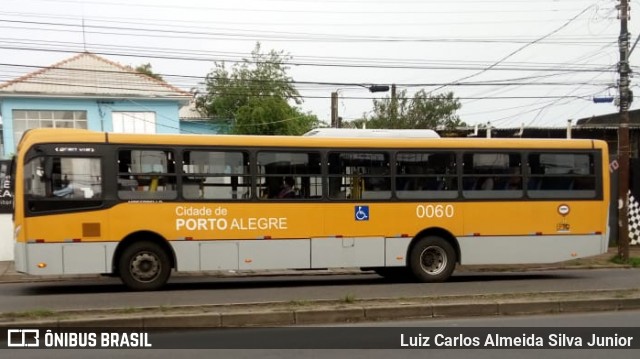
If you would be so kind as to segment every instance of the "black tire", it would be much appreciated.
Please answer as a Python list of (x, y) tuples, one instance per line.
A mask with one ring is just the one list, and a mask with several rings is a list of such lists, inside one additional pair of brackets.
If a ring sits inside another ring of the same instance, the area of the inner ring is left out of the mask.
[(456, 254), (451, 244), (442, 238), (437, 236), (429, 236), (418, 240), (413, 247), (409, 255), (409, 268), (417, 280), (421, 282), (441, 282), (445, 281), (451, 276), (456, 264)]
[(131, 243), (123, 252), (118, 263), (118, 268), (121, 280), (129, 289), (137, 291), (150, 291), (159, 289), (165, 285), (169, 278), (171, 273), (170, 261), (166, 252), (158, 245), (152, 242), (144, 241)]

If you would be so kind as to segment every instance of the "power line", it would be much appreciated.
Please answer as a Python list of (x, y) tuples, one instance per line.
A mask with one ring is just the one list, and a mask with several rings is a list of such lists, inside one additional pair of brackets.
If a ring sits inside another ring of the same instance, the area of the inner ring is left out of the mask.
[[(231, 29), (224, 29), (205, 31), (193, 31), (169, 29), (111, 26), (105, 26), (84, 24), (86, 34), (113, 35), (136, 37), (156, 37), (186, 39), (231, 39), (239, 41), (249, 41), (254, 42), (256, 38), (276, 40), (315, 42), (322, 42), (397, 43), (521, 43), (529, 45), (536, 42), (548, 44), (563, 44), (596, 45), (616, 40), (613, 38), (596, 41), (590, 37), (575, 37), (559, 38), (555, 40), (544, 41), (540, 39), (532, 40), (520, 37), (497, 37), (493, 38), (483, 37), (456, 38), (452, 37), (445, 38), (437, 37), (430, 38), (426, 37), (415, 37), (347, 35), (272, 31), (254, 31)], [(40, 30), (80, 33), (83, 29), (82, 24), (72, 24), (36, 21), (0, 19), (0, 22), (10, 24), (9, 29)], [(33, 25), (55, 27), (53, 28), (34, 28)], [(28, 26), (14, 26), (16, 24)]]
[[(536, 86), (572, 86), (579, 85), (602, 86), (606, 83), (598, 83), (578, 81), (579, 82), (520, 82), (513, 80), (493, 80), (469, 82), (460, 82), (449, 85), (454, 86), (467, 86), (471, 87), (484, 86), (523, 86), (527, 85)], [(295, 85), (308, 85), (339, 86), (343, 87), (350, 86), (357, 88), (367, 84), (350, 82), (303, 81), (290, 80), (286, 82)], [(123, 71), (98, 69), (89, 69), (58, 67), (52, 69), (62, 72), (76, 72), (115, 74), (121, 74)], [(200, 81), (208, 79), (216, 80), (221, 78), (206, 76), (185, 75), (157, 73), (164, 78), (167, 77)], [(25, 68), (33, 70), (42, 70), (49, 69), (49, 67), (42, 66), (0, 63), (0, 66), (15, 68)], [(444, 83), (398, 83), (397, 86), (406, 87), (426, 87), (447, 85)], [(248, 83), (261, 84), (270, 80), (248, 79)], [(62, 75), (54, 79), (64, 81), (65, 77)], [(121, 79), (114, 80), (115, 83), (122, 83)], [(47, 79), (53, 79), (50, 75)], [(606, 69), (608, 72), (613, 70)], [(591, 72), (589, 69), (584, 71)]]
[[(420, 11), (414, 10), (378, 10), (378, 11), (362, 9), (362, 8), (350, 10), (326, 10), (308, 9), (300, 10), (287, 7), (285, 9), (279, 8), (246, 8), (240, 7), (234, 4), (234, 8), (213, 6), (164, 5), (158, 4), (140, 4), (128, 2), (106, 1), (93, 1), (89, 4), (96, 5), (107, 5), (127, 7), (133, 7), (149, 9), (165, 9), (176, 10), (178, 9), (189, 10), (227, 12), (242, 12), (292, 14), (293, 13), (311, 13), (316, 14), (320, 13), (327, 14), (382, 14), (386, 15), (395, 14), (450, 14), (471, 13), (475, 14), (480, 13), (517, 13), (528, 12), (553, 13), (559, 9), (547, 6), (543, 9), (539, 9), (533, 10), (529, 9), (501, 10), (472, 10), (452, 11), (433, 9)], [(74, 0), (54, 0), (49, 2), (79, 4), (86, 4), (86, 1)], [(577, 10), (570, 8), (562, 8), (562, 10), (569, 11)]]
[[(490, 70), (491, 70), (500, 64), (526, 48), (547, 38), (555, 34), (563, 29), (587, 11), (593, 7), (593, 5), (591, 5), (586, 8), (570, 19), (561, 26), (557, 28), (543, 36), (513, 51), (486, 68), (479, 71), (475, 73), (461, 78), (452, 82), (454, 83), (466, 80), (477, 76)], [(441, 86), (431, 92), (437, 91), (447, 86)]]
[[(489, 69), (495, 63), (461, 61), (452, 53), (453, 60), (432, 61), (393, 59), (318, 57), (296, 56), (295, 61), (286, 62), (285, 66), (306, 66), (319, 68), (424, 70), (433, 71), (490, 71), (494, 75), (498, 71), (534, 71), (538, 74), (507, 82), (511, 79), (476, 81), (459, 81), (455, 84), (448, 81), (395, 83), (402, 87), (449, 86), (470, 88), (482, 86), (483, 92), (476, 95), (462, 96), (467, 101), (487, 98), (486, 86), (499, 86), (502, 91), (512, 91), (517, 85), (532, 88), (579, 86), (607, 86), (605, 82), (574, 79), (562, 80), (567, 76), (589, 73), (608, 76), (616, 71), (608, 65), (585, 65), (561, 63), (557, 64), (534, 62), (503, 62)], [(88, 17), (87, 23), (94, 35), (104, 34), (121, 36), (124, 41), (129, 36), (153, 39), (147, 43), (154, 43), (168, 35), (182, 39), (229, 39), (223, 36), (230, 35), (239, 38), (247, 35), (241, 41), (252, 41), (261, 38), (316, 42), (336, 39), (341, 42), (365, 40), (375, 44), (385, 42), (379, 40), (396, 40), (400, 43), (422, 39), (426, 42), (443, 43), (441, 38), (425, 36), (401, 36), (391, 37), (361, 36), (284, 31), (269, 31), (266, 38), (254, 30), (223, 28), (194, 27), (186, 24), (203, 23), (196, 19), (192, 22), (181, 22), (177, 19), (171, 19), (172, 27), (160, 26), (166, 24), (166, 19), (157, 19), (158, 24), (147, 27), (148, 19), (127, 22), (120, 16), (105, 19), (101, 24)], [(135, 58), (189, 61), (215, 61), (236, 63), (245, 61), (240, 57), (246, 54), (185, 49), (136, 46), (123, 46), (123, 41), (118, 41), (107, 44), (88, 43), (89, 50), (97, 54)], [(0, 48), (47, 52), (70, 53), (81, 52), (81, 42), (52, 42), (50, 38), (42, 41), (28, 39), (0, 40)], [(78, 18), (52, 14), (50, 18), (66, 18), (72, 21), (29, 21), (33, 18), (11, 23), (25, 30), (49, 32), (56, 29), (71, 33), (80, 34), (80, 23), (71, 23)], [(542, 44), (569, 46), (610, 46), (616, 43), (616, 39), (610, 36), (556, 36), (537, 43)], [(531, 39), (499, 35), (486, 37), (453, 36), (445, 40), (450, 43), (488, 44), (531, 43)], [(337, 86), (347, 86), (354, 84), (338, 81), (294, 81), (296, 88), (318, 88)], [(178, 83), (202, 87), (202, 76), (160, 74)], [(472, 6), (479, 3), (511, 3), (503, 0), (468, 0), (468, 13), (473, 13)], [(409, 10), (397, 4), (406, 2), (400, 0), (393, 5), (404, 13), (421, 13)], [(437, 4), (446, 12), (447, 1), (429, 1), (429, 5)], [(274, 14), (285, 15), (290, 12), (278, 12), (278, 6), (273, 6)], [(47, 3), (66, 3), (79, 4), (79, 1), (55, 1)], [(113, 0), (82, 4), (113, 4)], [(197, 8), (203, 10), (220, 7), (216, 2), (214, 7), (208, 6)], [(548, 17), (542, 13), (537, 19), (544, 22)], [(362, 3), (362, 1), (352, 1), (344, 0), (339, 3)], [(118, 0), (117, 5), (127, 6), (132, 5)], [(236, 9), (243, 8), (242, 3), (233, 3)], [(166, 6), (162, 9), (182, 9), (178, 7)], [(517, 14), (506, 8), (504, 14)], [(338, 9), (327, 13), (342, 14)], [(422, 4), (428, 1), (405, 1)], [(547, 76), (554, 76), (554, 81), (547, 80)], [(314, 96), (309, 98), (329, 98), (325, 96)], [(384, 18), (393, 21), (394, 17), (389, 16)], [(518, 78), (507, 73), (505, 77)], [(282, 16), (294, 20), (295, 16)], [(272, 3), (267, 0), (260, 4)], [(48, 15), (40, 15), (43, 20)], [(500, 14), (499, 10), (490, 12)], [(368, 9), (377, 10), (369, 5)], [(523, 7), (520, 11), (529, 11)], [(451, 14), (460, 14), (451, 10)], [(360, 17), (353, 21), (362, 21)], [(116, 26), (104, 26), (105, 23)], [(183, 25), (176, 27), (176, 22)], [(20, 21), (28, 21), (21, 25)], [(145, 9), (157, 8), (152, 6)]]

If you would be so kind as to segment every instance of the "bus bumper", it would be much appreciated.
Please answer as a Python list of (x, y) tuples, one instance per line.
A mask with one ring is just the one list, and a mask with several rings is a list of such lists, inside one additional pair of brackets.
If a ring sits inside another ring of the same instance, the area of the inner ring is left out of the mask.
[(17, 272), (33, 275), (56, 275), (79, 274), (107, 274), (112, 272), (112, 258), (118, 243), (112, 242), (80, 243), (24, 243), (18, 242), (15, 246), (15, 267)]

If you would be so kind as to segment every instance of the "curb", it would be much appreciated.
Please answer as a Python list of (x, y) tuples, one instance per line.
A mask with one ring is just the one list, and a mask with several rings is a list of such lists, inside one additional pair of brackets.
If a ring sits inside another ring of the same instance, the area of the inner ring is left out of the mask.
[[(338, 324), (359, 322), (393, 320), (504, 316), (571, 313), (634, 310), (640, 309), (640, 296), (631, 298), (608, 298), (579, 300), (550, 298), (542, 300), (507, 300), (489, 301), (482, 303), (428, 304), (388, 304), (376, 305), (355, 303), (329, 307), (326, 303), (315, 303), (323, 306), (317, 308), (258, 310), (252, 310), (245, 305), (234, 305), (220, 306), (218, 312), (124, 315), (106, 316), (102, 310), (102, 315), (91, 314), (78, 318), (67, 318), (28, 320), (17, 320), (0, 322), (0, 329), (9, 329), (17, 327), (36, 327), (59, 328), (79, 327), (166, 328), (215, 328), (258, 327), (323, 324)], [(577, 294), (569, 292), (557, 294)]]

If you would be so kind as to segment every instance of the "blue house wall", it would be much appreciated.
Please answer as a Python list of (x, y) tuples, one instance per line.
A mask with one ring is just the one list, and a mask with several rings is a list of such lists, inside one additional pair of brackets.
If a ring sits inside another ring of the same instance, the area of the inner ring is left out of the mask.
[(3, 141), (5, 157), (9, 157), (15, 152), (16, 144), (13, 137), (13, 110), (54, 110), (87, 111), (87, 128), (91, 130), (113, 132), (112, 112), (154, 112), (156, 116), (156, 133), (180, 133), (179, 110), (180, 105), (178, 101), (166, 100), (116, 100), (84, 99), (36, 98), (22, 98), (4, 97), (0, 102), (0, 112), (3, 124)]
[(189, 120), (180, 120), (180, 133), (187, 134), (221, 134), (228, 133), (229, 129), (229, 125), (226, 123), (216, 123), (208, 121), (198, 120), (199, 121)]

